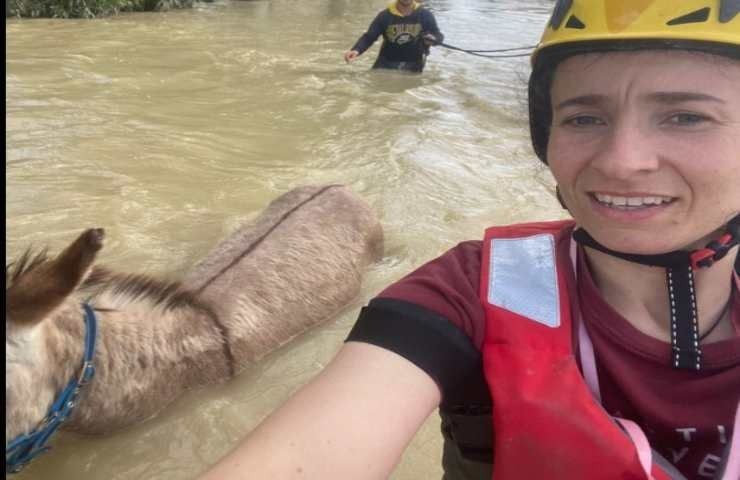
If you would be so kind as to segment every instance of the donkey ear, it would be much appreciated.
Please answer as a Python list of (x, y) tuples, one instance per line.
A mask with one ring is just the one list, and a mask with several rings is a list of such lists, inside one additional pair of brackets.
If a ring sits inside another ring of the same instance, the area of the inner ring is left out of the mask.
[(97, 253), (103, 247), (104, 230), (100, 228), (86, 230), (70, 245), (55, 258), (40, 264), (21, 274), (6, 292), (6, 319), (17, 323), (32, 324), (40, 322), (64, 302), (69, 295), (80, 285), (91, 269)]

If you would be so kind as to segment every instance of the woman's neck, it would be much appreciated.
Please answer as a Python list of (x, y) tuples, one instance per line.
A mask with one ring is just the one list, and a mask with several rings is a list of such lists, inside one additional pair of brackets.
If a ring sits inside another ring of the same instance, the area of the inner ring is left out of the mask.
[[(665, 342), (670, 342), (668, 294), (666, 283), (666, 273), (664, 268), (646, 266), (620, 259), (587, 247), (584, 248), (590, 271), (596, 285), (609, 305), (622, 315), (631, 324), (643, 333)], [(701, 336), (711, 329), (711, 333), (704, 339), (705, 344), (735, 336), (734, 329), (730, 321), (730, 309), (726, 308), (731, 300), (734, 264), (737, 250), (711, 267), (695, 270), (694, 277), (696, 288), (699, 331)]]

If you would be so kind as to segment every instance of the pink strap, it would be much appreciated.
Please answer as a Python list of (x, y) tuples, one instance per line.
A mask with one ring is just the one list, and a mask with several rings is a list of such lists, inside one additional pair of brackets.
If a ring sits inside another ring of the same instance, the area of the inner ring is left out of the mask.
[(630, 420), (624, 419), (625, 418), (614, 417), (617, 422), (622, 426), (630, 437), (636, 447), (639, 459), (644, 471), (647, 475), (648, 479), (653, 480), (651, 473), (652, 463), (652, 451), (649, 442), (644, 433), (637, 424)]
[[(740, 400), (736, 409), (732, 438), (730, 441), (730, 447), (728, 453), (724, 474), (721, 480), (733, 480), (740, 479)], [(733, 276), (736, 288), (740, 291), (740, 275), (733, 271)], [(736, 324), (735, 328), (739, 328)]]
[(597, 369), (595, 361), (595, 357), (591, 340), (582, 321), (578, 325), (579, 343), (581, 364), (583, 371), (584, 378), (596, 400), (601, 404), (602, 400), (599, 386)]
[(740, 402), (738, 402), (738, 406), (736, 410), (733, 433), (727, 459), (727, 464), (725, 468), (724, 474), (721, 480), (735, 480), (740, 478)]
[[(579, 346), (581, 365), (586, 383), (600, 405), (602, 401), (600, 390), (593, 346), (583, 321), (580, 314), (580, 308), (577, 307), (573, 309), (573, 315), (578, 325)], [(574, 274), (577, 280), (577, 243), (571, 239), (570, 244), (570, 256), (573, 268)]]
[[(584, 379), (598, 403), (602, 403), (594, 352), (592, 341), (580, 316), (580, 309), (576, 307), (573, 314), (577, 317), (580, 358)], [(651, 474), (652, 462), (652, 451), (648, 440), (644, 433), (635, 422), (617, 417), (612, 417), (623, 427), (635, 446), (641, 465), (649, 480), (654, 480)], [(570, 246), (570, 253), (574, 274), (577, 279), (577, 246), (575, 241), (571, 239)]]

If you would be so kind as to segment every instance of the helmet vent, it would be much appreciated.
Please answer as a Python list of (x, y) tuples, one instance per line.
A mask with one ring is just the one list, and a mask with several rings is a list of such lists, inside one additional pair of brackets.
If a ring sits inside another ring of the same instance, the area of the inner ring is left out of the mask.
[(574, 15), (571, 15), (568, 20), (565, 27), (567, 28), (578, 29), (585, 29), (586, 27), (584, 23)]
[(708, 21), (711, 8), (706, 7), (701, 9), (682, 16), (673, 19), (667, 22), (667, 25), (671, 26), (687, 24), (696, 23), (700, 23)]
[(740, 11), (740, 0), (722, 0), (720, 3), (720, 8), (719, 21), (722, 23), (727, 23), (733, 19)]
[(559, 28), (565, 18), (573, 3), (573, 0), (558, 0), (554, 8), (552, 16), (550, 20), (550, 25), (555, 31)]

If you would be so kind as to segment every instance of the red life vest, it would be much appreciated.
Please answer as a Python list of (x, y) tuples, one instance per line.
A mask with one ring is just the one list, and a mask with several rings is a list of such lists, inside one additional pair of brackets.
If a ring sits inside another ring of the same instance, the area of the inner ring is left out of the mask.
[[(482, 350), (485, 377), (493, 400), (494, 456), (493, 480), (533, 479), (557, 479), (580, 480), (604, 479), (645, 480), (650, 479), (640, 461), (636, 447), (630, 438), (594, 397), (585, 382), (577, 364), (573, 346), (574, 318), (570, 293), (575, 291), (575, 279), (569, 251), (573, 221), (559, 221), (487, 229), (483, 246), (480, 295), (486, 314), (486, 334)], [(652, 479), (663, 480), (681, 477), (672, 466), (654, 463), (650, 467)]]

